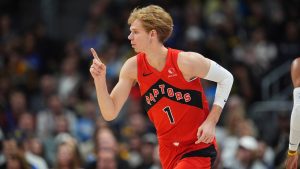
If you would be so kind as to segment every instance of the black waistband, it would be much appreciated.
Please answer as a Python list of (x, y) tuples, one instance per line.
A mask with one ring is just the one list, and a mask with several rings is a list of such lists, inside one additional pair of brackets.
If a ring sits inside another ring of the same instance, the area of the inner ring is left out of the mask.
[(210, 146), (206, 148), (193, 151), (187, 153), (182, 156), (181, 159), (189, 157), (210, 157), (215, 159), (217, 155), (217, 152), (214, 146), (215, 145), (210, 145)]

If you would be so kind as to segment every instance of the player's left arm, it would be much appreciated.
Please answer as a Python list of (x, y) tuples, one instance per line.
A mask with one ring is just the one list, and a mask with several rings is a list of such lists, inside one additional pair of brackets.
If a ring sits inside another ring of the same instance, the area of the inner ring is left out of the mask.
[(215, 62), (205, 57), (198, 53), (192, 52), (182, 52), (179, 54), (178, 65), (179, 67), (186, 78), (191, 79), (195, 77), (199, 77), (208, 80), (213, 81), (217, 83), (216, 93), (211, 111), (208, 116), (204, 123), (199, 127), (197, 135), (198, 139), (196, 143), (204, 142), (205, 143), (209, 143), (213, 141), (215, 134), (215, 127), (220, 117), (223, 108), (227, 100), (230, 93), (233, 82), (233, 77), (231, 73), (227, 70)]

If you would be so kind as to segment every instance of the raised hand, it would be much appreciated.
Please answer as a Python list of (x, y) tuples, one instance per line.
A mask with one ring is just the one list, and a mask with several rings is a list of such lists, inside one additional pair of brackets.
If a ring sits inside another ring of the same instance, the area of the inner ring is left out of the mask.
[(92, 47), (91, 49), (90, 49), (94, 58), (93, 61), (92, 65), (90, 67), (90, 72), (92, 76), (94, 79), (95, 80), (103, 80), (105, 79), (106, 71), (106, 67), (102, 62), (98, 56), (96, 52)]

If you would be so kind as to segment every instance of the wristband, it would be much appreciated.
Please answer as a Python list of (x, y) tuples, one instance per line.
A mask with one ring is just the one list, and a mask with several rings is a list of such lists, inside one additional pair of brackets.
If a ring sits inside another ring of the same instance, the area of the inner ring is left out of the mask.
[(296, 151), (294, 151), (288, 150), (288, 156), (295, 156), (299, 153)]

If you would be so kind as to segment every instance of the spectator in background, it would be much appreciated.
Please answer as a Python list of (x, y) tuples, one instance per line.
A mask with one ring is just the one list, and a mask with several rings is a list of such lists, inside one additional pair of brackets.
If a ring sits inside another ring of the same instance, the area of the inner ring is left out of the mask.
[(153, 155), (153, 159), (154, 161), (150, 168), (148, 169), (162, 169), (162, 168), (159, 156), (159, 148), (157, 144), (154, 149)]
[(243, 120), (236, 122), (236, 128), (233, 134), (235, 135), (229, 135), (223, 139), (223, 142), (221, 154), (221, 162), (225, 168), (229, 168), (233, 167), (236, 160), (236, 154), (239, 150), (239, 142), (241, 138), (246, 137), (253, 137), (254, 139), (255, 134), (254, 129), (255, 131), (253, 124), (252, 124), (250, 119), (246, 120), (247, 119), (243, 119)]
[(270, 169), (270, 168), (274, 168), (274, 163), (275, 155), (274, 151), (266, 142), (262, 140), (258, 140), (258, 147), (257, 154), (257, 158), (259, 161)]
[(54, 169), (80, 169), (81, 167), (81, 161), (77, 146), (78, 145), (74, 142), (66, 142), (64, 141), (58, 145), (57, 149), (56, 158), (57, 156), (56, 163)]
[(57, 126), (57, 119), (62, 116), (66, 117), (68, 128), (68, 130), (73, 134), (71, 135), (75, 135), (75, 131), (76, 119), (75, 113), (66, 108), (65, 107), (58, 96), (59, 95), (52, 94), (51, 96), (47, 98), (47, 107), (43, 110), (38, 113), (37, 120), (37, 130), (39, 138), (44, 139), (48, 137), (52, 137), (54, 133), (54, 130)]
[(200, 52), (203, 47), (203, 42), (205, 38), (205, 35), (203, 27), (203, 23), (202, 12), (200, 9), (202, 4), (198, 1), (189, 1), (186, 6), (184, 10), (185, 26), (186, 26), (183, 39), (184, 41), (182, 44), (186, 50), (194, 51), (196, 52)]
[(90, 51), (89, 50), (91, 46), (92, 46), (97, 49), (102, 50), (106, 43), (107, 43), (107, 39), (106, 35), (103, 30), (100, 30), (99, 32), (99, 28), (97, 24), (94, 20), (90, 20), (86, 22), (85, 30), (82, 32), (81, 32), (78, 38), (78, 41), (80, 49), (84, 57), (84, 60), (87, 60)]
[(106, 62), (108, 67), (107, 70), (107, 78), (113, 80), (113, 81), (118, 78), (118, 75), (122, 66), (123, 59), (122, 61), (120, 56), (119, 58), (119, 50), (118, 52), (119, 47), (115, 42), (115, 44), (108, 45), (104, 51), (103, 56), (105, 60), (104, 59), (105, 64)]
[(299, 24), (298, 24), (294, 21), (290, 21), (285, 25), (284, 32), (284, 36), (282, 40), (280, 40), (278, 48), (279, 48), (279, 55), (280, 57), (278, 59), (277, 64), (282, 64), (280, 63), (284, 62), (289, 59), (294, 59), (295, 57), (295, 56), (299, 55), (300, 51), (300, 43)]
[(22, 143), (17, 141), (15, 138), (8, 138), (3, 141), (3, 153), (5, 158), (5, 162), (0, 165), (0, 169), (35, 169), (36, 165), (35, 167), (33, 163), (30, 163), (33, 161), (28, 161), (28, 159), (26, 159), (24, 151), (22, 149)]
[(115, 152), (113, 150), (109, 149), (102, 149), (97, 152), (97, 164), (95, 168), (92, 169), (119, 169), (118, 166), (117, 158)]
[(238, 160), (234, 160), (234, 164), (235, 163), (231, 168), (232, 169), (268, 169), (268, 167), (264, 165), (261, 161), (257, 160), (256, 154), (258, 149), (258, 145), (257, 141), (254, 137), (250, 136), (244, 136), (239, 139), (239, 146), (236, 153), (236, 159)]
[(29, 151), (33, 154), (37, 156), (43, 157), (45, 156), (45, 152), (43, 143), (42, 142), (38, 137), (34, 136), (30, 136), (27, 141), (28, 143), (27, 147), (28, 151)]
[(5, 14), (4, 15), (0, 15), (0, 43), (4, 43), (3, 44), (7, 43), (13, 39), (16, 35), (16, 34), (13, 29), (12, 25), (12, 21), (10, 16)]
[[(4, 107), (8, 104), (8, 100), (7, 99), (11, 91), (10, 92), (11, 85), (12, 87), (10, 79), (5, 75), (0, 75), (0, 82), (1, 80), (0, 87), (0, 105)], [(2, 120), (0, 120), (0, 124), (1, 126), (3, 122), (1, 122), (3, 119), (4, 118), (0, 118)], [(0, 113), (0, 117), (2, 117), (4, 113)], [(0, 70), (1, 72), (1, 67)]]
[[(40, 71), (42, 67), (42, 63), (41, 59), (42, 59), (40, 54), (37, 50), (36, 46), (37, 46), (36, 42), (36, 38), (33, 32), (26, 32), (22, 40), (23, 44), (23, 57), (25, 61), (26, 65), (30, 71), (31, 75), (32, 76), (28, 76), (31, 78), (36, 76), (35, 72), (39, 72)], [(36, 84), (36, 80), (32, 79), (31, 79), (32, 81), (28, 83), (32, 83), (35, 82)]]
[(27, 135), (35, 135), (36, 131), (35, 115), (34, 117), (33, 114), (28, 112), (25, 112), (21, 114), (19, 118), (18, 125), (18, 130), (20, 130), (20, 131), (25, 133)]
[(129, 165), (131, 168), (135, 168), (141, 164), (142, 162), (142, 157), (140, 152), (142, 148), (142, 138), (137, 135), (132, 135), (127, 139), (128, 145), (128, 157), (127, 162), (128, 160)]
[(95, 104), (91, 101), (90, 100), (86, 100), (82, 105), (78, 106), (81, 109), (77, 112), (80, 112), (80, 116), (78, 118), (76, 126), (76, 137), (79, 144), (79, 148), (81, 153), (84, 158), (83, 160), (89, 160), (94, 148), (93, 147), (93, 135), (95, 131), (96, 126), (96, 122), (95, 119), (97, 119), (97, 108)]
[[(56, 149), (60, 143), (66, 140), (74, 140), (74, 139), (70, 131), (69, 121), (68, 120), (66, 116), (62, 115), (55, 117), (55, 125), (53, 133), (45, 138), (43, 140), (44, 145), (47, 152), (46, 156), (51, 165), (52, 165), (55, 163), (56, 155)], [(73, 141), (76, 142), (78, 141)]]
[(34, 137), (34, 136), (27, 134), (24, 133), (25, 136), (24, 137), (22, 140), (21, 147), (19, 148), (20, 150), (24, 155), (27, 161), (31, 164), (36, 168), (39, 169), (48, 169), (48, 166), (45, 160), (42, 156), (39, 156), (35, 154), (30, 150), (32, 150), (31, 139), (35, 138)]
[(61, 100), (64, 104), (64, 105), (69, 106), (70, 104), (70, 97), (75, 94), (78, 90), (79, 82), (81, 81), (81, 77), (78, 67), (79, 69), (79, 59), (78, 57), (66, 56), (68, 57), (64, 58), (63, 62), (61, 65), (61, 72), (58, 78), (58, 94)]
[(108, 169), (125, 169), (129, 168), (129, 166), (127, 162), (120, 157), (119, 147), (117, 143), (117, 141), (113, 133), (110, 129), (106, 127), (101, 127), (103, 128), (98, 128), (95, 132), (95, 154), (96, 156), (95, 161), (92, 161), (88, 163), (86, 168), (89, 169), (103, 169), (101, 168)]
[(18, 128), (18, 123), (22, 114), (27, 112), (27, 100), (25, 94), (21, 91), (12, 91), (9, 96), (9, 104), (6, 108), (5, 106), (4, 114), (1, 115), (3, 119), (2, 118), (3, 124), (0, 125), (5, 133), (12, 132)]
[(30, 106), (34, 113), (37, 113), (47, 107), (47, 99), (52, 95), (57, 92), (57, 80), (53, 75), (49, 74), (42, 75), (39, 81), (39, 88), (36, 93), (33, 94), (30, 98)]
[(277, 58), (277, 54), (278, 54), (276, 46), (271, 42), (267, 39), (265, 29), (263, 28), (255, 28), (251, 33), (251, 38), (250, 42), (244, 43), (246, 42), (242, 42), (241, 45), (236, 47), (233, 52), (234, 54), (235, 60), (242, 62), (243, 62), (247, 65), (252, 68), (252, 72), (255, 73), (256, 78), (258, 78), (264, 75), (270, 69), (272, 61), (273, 61)]
[(157, 139), (155, 135), (156, 134), (148, 133), (142, 136), (141, 154), (142, 162), (138, 167), (134, 168), (136, 169), (148, 169), (152, 166), (154, 165), (154, 158), (155, 148), (157, 144)]
[(235, 78), (235, 82), (232, 90), (241, 97), (244, 101), (244, 109), (246, 109), (258, 98), (259, 92), (252, 92), (255, 91), (259, 91), (259, 89), (258, 84), (253, 75), (254, 73), (250, 70), (249, 66), (242, 62), (237, 62), (232, 64), (231, 69), (232, 73)]
[(7, 157), (7, 161), (5, 165), (1, 166), (0, 167), (2, 169), (33, 169), (26, 161), (23, 156), (19, 153), (14, 153)]

